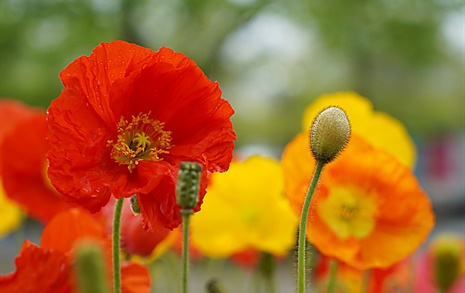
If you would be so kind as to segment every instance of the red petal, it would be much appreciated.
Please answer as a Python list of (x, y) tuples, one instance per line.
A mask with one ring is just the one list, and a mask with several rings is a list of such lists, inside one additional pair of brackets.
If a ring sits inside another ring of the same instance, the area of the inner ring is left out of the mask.
[[(136, 115), (141, 112), (146, 114), (150, 109), (152, 118), (166, 123), (164, 128), (172, 132), (173, 146), (166, 160), (173, 156), (178, 157), (187, 156), (194, 160), (201, 162), (211, 171), (224, 171), (228, 168), (235, 138), (230, 117), (234, 112), (229, 103), (221, 98), (221, 92), (217, 83), (209, 80), (194, 62), (181, 53), (175, 53), (169, 49), (163, 48), (155, 54), (161, 61), (141, 71), (140, 77), (134, 81), (133, 89), (130, 96), (129, 114)], [(167, 64), (163, 61), (175, 59), (180, 63)], [(168, 58), (163, 58), (166, 54)]]
[(5, 137), (4, 141), (0, 147), (0, 152), (2, 159), (0, 165), (3, 172), (3, 183), (5, 191), (8, 197), (18, 203), (27, 210), (27, 214), (44, 222), (49, 221), (54, 215), (70, 207), (49, 183), (49, 179), (45, 175), (45, 171), (47, 166), (46, 155), (49, 148), (46, 139), (47, 128), (45, 112), (34, 112), (34, 115), (21, 122), (17, 123)]
[(9, 134), (10, 130), (13, 128), (19, 123), (33, 117), (39, 113), (43, 113), (43, 111), (28, 106), (16, 100), (8, 99), (0, 99), (0, 144), (3, 140), (5, 135)]
[(84, 56), (79, 58), (74, 61), (60, 73), (60, 77), (65, 87), (72, 90), (76, 89), (83, 98), (88, 102), (90, 106), (106, 124), (110, 128), (114, 127), (119, 119), (119, 114), (116, 118), (109, 107), (112, 103), (109, 98), (112, 84), (117, 80), (126, 77), (133, 71), (139, 70), (147, 65), (150, 61), (153, 54), (151, 50), (132, 44), (121, 41), (115, 41), (111, 43), (102, 43), (93, 50), (92, 54), (88, 57)]
[[(143, 225), (146, 230), (155, 231), (163, 227), (171, 230), (179, 226), (181, 222), (181, 217), (179, 213), (180, 209), (176, 201), (175, 187), (179, 168), (178, 167), (159, 182), (161, 183), (152, 191), (148, 194), (138, 194), (138, 198), (142, 216), (143, 216)], [(204, 170), (201, 176), (199, 195), (199, 201), (197, 205), (193, 210), (195, 212), (199, 211), (204, 197), (206, 193), (206, 188), (208, 184), (208, 172)]]
[(144, 266), (138, 264), (126, 262), (122, 264), (121, 268), (122, 284), (122, 293), (150, 293), (150, 286), (151, 282), (150, 275), (148, 269)]
[(107, 236), (102, 225), (86, 211), (82, 209), (75, 208), (61, 213), (52, 219), (43, 230), (41, 238), (41, 246), (46, 249), (55, 249), (64, 253), (71, 252), (78, 242), (91, 239), (98, 241), (105, 240)]
[(143, 229), (142, 222), (142, 216), (140, 215), (135, 216), (131, 210), (129, 200), (126, 200), (123, 209), (121, 225), (121, 246), (129, 255), (149, 256), (159, 243), (164, 240), (171, 230), (165, 229), (161, 229), (160, 231), (150, 232)]
[(23, 244), (20, 254), (15, 260), (16, 266), (16, 271), (6, 276), (0, 276), (0, 292), (23, 293), (28, 293), (45, 292), (55, 292), (59, 293), (72, 292), (72, 282), (70, 276), (69, 264), (66, 255), (57, 251), (41, 248), (27, 240)]

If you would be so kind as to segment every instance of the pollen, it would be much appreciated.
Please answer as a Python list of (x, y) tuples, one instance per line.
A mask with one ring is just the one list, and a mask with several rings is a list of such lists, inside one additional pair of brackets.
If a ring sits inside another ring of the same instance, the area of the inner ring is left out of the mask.
[(171, 132), (164, 130), (164, 123), (153, 119), (149, 118), (150, 113), (146, 114), (141, 114), (133, 116), (130, 122), (122, 117), (117, 125), (117, 129), (118, 133), (116, 141), (110, 140), (107, 142), (107, 146), (111, 147), (111, 157), (120, 165), (127, 165), (128, 170), (131, 172), (136, 168), (140, 161), (159, 161), (163, 160), (163, 155), (169, 154), (169, 150), (172, 146), (171, 141), (172, 141)]

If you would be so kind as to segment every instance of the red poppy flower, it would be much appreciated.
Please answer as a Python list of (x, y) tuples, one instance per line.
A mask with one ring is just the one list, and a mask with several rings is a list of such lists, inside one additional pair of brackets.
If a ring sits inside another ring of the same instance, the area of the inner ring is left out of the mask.
[[(25, 293), (32, 292), (47, 292), (76, 292), (76, 277), (74, 276), (75, 250), (81, 241), (91, 241), (105, 249), (105, 253), (108, 281), (111, 285), (111, 239), (104, 231), (104, 226), (86, 211), (81, 209), (72, 209), (59, 214), (51, 220), (43, 230), (40, 247), (26, 240), (16, 261), (16, 271), (8, 275), (0, 277), (0, 292), (20, 292)], [(148, 269), (140, 265), (124, 261), (121, 268), (122, 284), (122, 292), (131, 293), (150, 292), (150, 279)]]
[(0, 152), (1, 156), (0, 165), (0, 170), (6, 195), (25, 209), (30, 216), (46, 223), (56, 214), (71, 207), (50, 184), (45, 172), (47, 165), (46, 154), (49, 148), (46, 138), (47, 131), (46, 114), (43, 110), (32, 108), (16, 101), (10, 100), (0, 100), (0, 107), (0, 134)]
[[(121, 41), (98, 45), (89, 57), (83, 56), (73, 62), (59, 74), (65, 88), (51, 104), (48, 117), (49, 127), (48, 137), (51, 147), (48, 157), (50, 162), (49, 175), (52, 183), (64, 196), (95, 213), (108, 203), (110, 196), (118, 198), (137, 195), (146, 230), (161, 226), (172, 229), (180, 224), (179, 208), (176, 203), (174, 189), (179, 164), (183, 161), (194, 161), (203, 165), (205, 179), (206, 172), (225, 171), (230, 164), (235, 135), (230, 118), (234, 111), (229, 103), (221, 98), (221, 91), (216, 82), (211, 82), (194, 62), (181, 53), (176, 53), (167, 48), (162, 48), (157, 52)], [(203, 181), (199, 204), (194, 210), (199, 210), (207, 183)]]

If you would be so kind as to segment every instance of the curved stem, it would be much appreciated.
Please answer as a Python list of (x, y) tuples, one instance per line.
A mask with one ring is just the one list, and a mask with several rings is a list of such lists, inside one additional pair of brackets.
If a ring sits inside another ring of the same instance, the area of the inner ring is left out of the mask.
[(338, 261), (334, 260), (331, 260), (330, 267), (330, 273), (328, 283), (328, 288), (327, 292), (329, 293), (333, 293), (335, 288), (336, 280), (336, 276), (338, 264)]
[(182, 223), (183, 242), (182, 245), (182, 293), (188, 293), (188, 280), (189, 258), (189, 228), (190, 216), (193, 212), (192, 209), (181, 209)]
[(120, 231), (121, 217), (124, 198), (120, 198), (122, 199), (118, 199), (115, 205), (113, 225), (112, 238), (112, 243), (113, 265), (113, 279), (114, 293), (121, 293), (121, 279), (120, 256)]
[(307, 192), (302, 209), (300, 220), (298, 242), (298, 293), (305, 293), (306, 277), (305, 262), (305, 258), (306, 248), (305, 250), (306, 242), (306, 234), (307, 220), (309, 212), (310, 204), (318, 181), (325, 163), (322, 161), (318, 161), (315, 169), (311, 183)]

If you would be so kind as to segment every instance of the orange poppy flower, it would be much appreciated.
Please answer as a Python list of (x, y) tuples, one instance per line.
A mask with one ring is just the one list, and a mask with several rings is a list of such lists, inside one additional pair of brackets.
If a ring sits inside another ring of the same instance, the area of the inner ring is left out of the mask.
[[(98, 45), (89, 57), (83, 56), (72, 62), (60, 74), (64, 87), (59, 97), (51, 103), (48, 116), (49, 126), (48, 139), (52, 148), (48, 155), (50, 165), (48, 173), (52, 183), (62, 195), (93, 212), (97, 212), (108, 203), (110, 196), (118, 198), (137, 195), (145, 228), (150, 229), (161, 226), (172, 229), (178, 226), (181, 221), (174, 191), (179, 165), (182, 161), (194, 161), (203, 165), (205, 180), (207, 172), (224, 171), (228, 169), (236, 136), (230, 118), (234, 111), (229, 103), (221, 98), (221, 91), (216, 82), (211, 82), (194, 62), (181, 53), (176, 53), (167, 48), (162, 48), (157, 52), (121, 41), (115, 41)], [(194, 210), (199, 211), (207, 183), (203, 181), (199, 204)]]
[[(111, 279), (112, 275), (111, 264), (111, 237), (105, 233), (103, 225), (83, 209), (72, 209), (56, 215), (43, 230), (40, 247), (26, 240), (16, 261), (16, 271), (6, 276), (0, 276), (0, 291), (11, 292), (37, 292), (38, 288), (44, 292), (76, 292), (76, 279), (74, 275), (75, 253), (76, 247), (83, 241), (91, 241), (104, 248), (107, 268), (108, 284), (112, 284)], [(132, 262), (124, 262), (121, 267), (122, 283), (122, 292), (131, 293), (150, 292), (150, 279), (148, 269)]]
[[(371, 293), (381, 293), (404, 292), (408, 292), (408, 288), (411, 275), (409, 258), (384, 269), (374, 269), (370, 270), (367, 277), (364, 271), (351, 267), (343, 263), (338, 263), (335, 279), (336, 292), (351, 293), (358, 293), (363, 291), (362, 287), (366, 286), (366, 292)], [(318, 292), (325, 292), (328, 285), (330, 274), (330, 261), (331, 259), (320, 254), (317, 259), (313, 272), (313, 280)]]
[[(323, 254), (337, 259), (359, 269), (387, 267), (401, 260), (410, 254), (424, 241), (434, 224), (434, 217), (429, 199), (421, 189), (415, 177), (407, 167), (382, 150), (374, 148), (354, 133), (347, 147), (336, 161), (325, 166), (311, 203), (307, 234), (308, 238)], [(296, 212), (300, 213), (302, 205), (315, 163), (308, 148), (309, 136), (305, 133), (301, 133), (290, 142), (284, 151), (282, 159), (285, 179), (285, 192)]]
[(46, 115), (45, 111), (33, 108), (13, 100), (0, 100), (1, 133), (0, 140), (0, 152), (1, 156), (0, 167), (4, 190), (7, 197), (19, 204), (22, 208), (26, 210), (28, 215), (45, 223), (58, 213), (71, 207), (55, 190), (50, 184), (46, 174), (47, 161), (46, 154), (49, 148), (46, 139), (47, 130)]

